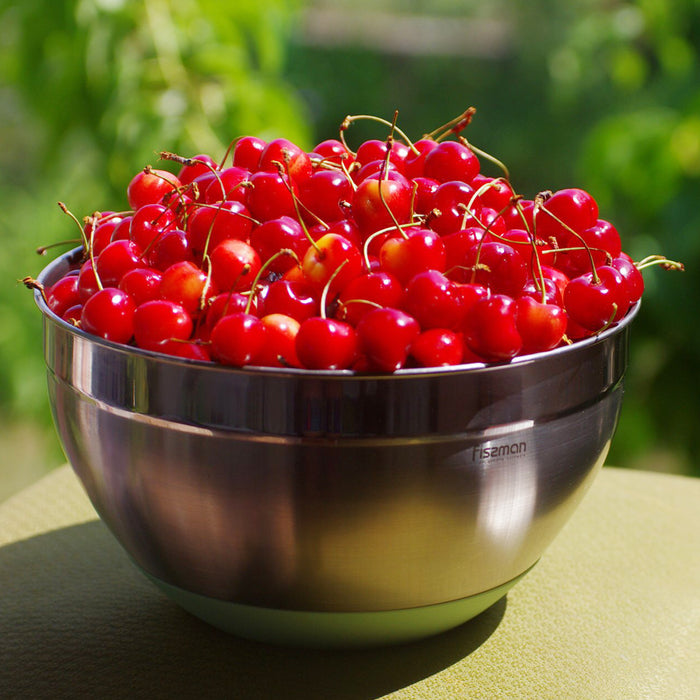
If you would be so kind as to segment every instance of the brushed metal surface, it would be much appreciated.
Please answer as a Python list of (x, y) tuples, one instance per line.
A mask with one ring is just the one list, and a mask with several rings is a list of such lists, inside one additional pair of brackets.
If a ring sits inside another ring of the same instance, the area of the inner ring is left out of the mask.
[[(67, 456), (101, 517), (134, 560), (149, 573), (175, 586), (220, 599), (281, 609), (344, 611), (393, 610), (456, 600), (508, 582), (534, 564), (579, 503), (607, 454), (620, 412), (631, 314), (616, 328), (570, 347), (497, 366), (403, 371), (391, 376), (358, 376), (345, 372), (233, 368), (169, 358), (95, 339), (55, 317), (37, 294), (44, 321), (48, 390), (56, 427)], [(70, 253), (46, 267), (39, 280), (48, 285), (72, 265)]]

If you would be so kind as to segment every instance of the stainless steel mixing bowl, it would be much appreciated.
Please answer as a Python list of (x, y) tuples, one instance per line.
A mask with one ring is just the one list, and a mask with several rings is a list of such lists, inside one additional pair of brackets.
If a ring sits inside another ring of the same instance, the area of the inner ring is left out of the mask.
[[(44, 322), (48, 391), (58, 433), (66, 454), (100, 516), (140, 569), (180, 605), (213, 624), (246, 637), (285, 643), (347, 646), (404, 641), (439, 632), (464, 622), (497, 601), (539, 558), (579, 503), (606, 457), (620, 411), (632, 313), (617, 327), (575, 345), (497, 366), (408, 370), (385, 376), (358, 376), (348, 372), (232, 368), (166, 357), (96, 339), (53, 316), (37, 293)], [(53, 261), (39, 277), (46, 286), (75, 264), (76, 251)]]

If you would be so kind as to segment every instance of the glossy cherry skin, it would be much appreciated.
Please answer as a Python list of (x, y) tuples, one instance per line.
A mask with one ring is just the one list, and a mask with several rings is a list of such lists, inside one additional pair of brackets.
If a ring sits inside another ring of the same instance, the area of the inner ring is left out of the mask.
[(364, 315), (358, 324), (357, 329), (360, 350), (366, 357), (372, 370), (383, 372), (393, 372), (405, 366), (411, 346), (420, 333), (420, 326), (414, 318), (405, 312), (398, 309), (386, 308), (376, 308)]
[(308, 318), (319, 314), (319, 301), (312, 287), (303, 280), (277, 279), (267, 286), (262, 301), (264, 314), (283, 314), (294, 318), (301, 323)]
[(302, 366), (308, 369), (331, 370), (346, 369), (352, 366), (357, 356), (358, 350), (358, 344), (356, 331), (351, 325), (339, 320), (314, 316), (302, 322), (296, 336), (295, 344), (298, 358)]
[(129, 295), (114, 287), (105, 287), (91, 296), (83, 305), (80, 323), (82, 329), (91, 334), (116, 343), (125, 344), (130, 341), (134, 333), (134, 318), (135, 304)]
[(232, 159), (233, 165), (247, 169), (252, 172), (258, 169), (258, 165), (262, 154), (267, 144), (265, 140), (252, 136), (245, 136), (237, 140), (234, 147)]
[(381, 269), (393, 275), (403, 284), (407, 284), (410, 279), (420, 272), (431, 269), (441, 272), (445, 271), (446, 259), (445, 247), (441, 237), (434, 231), (418, 227), (408, 229), (401, 235), (395, 235), (385, 241), (379, 251), (379, 260)]
[(423, 330), (432, 328), (457, 329), (461, 324), (464, 312), (462, 300), (455, 283), (436, 270), (429, 270), (416, 274), (407, 284), (401, 307), (410, 315), (417, 320)]
[(261, 267), (261, 260), (256, 250), (246, 242), (236, 239), (227, 239), (215, 247), (210, 256), (211, 266), (211, 276), (216, 289), (221, 291), (236, 290), (234, 291), (246, 290), (250, 288)]
[(589, 273), (572, 279), (567, 286), (564, 293), (564, 305), (571, 320), (585, 329), (592, 331), (599, 331), (609, 324), (619, 320), (628, 312), (630, 301), (625, 280), (618, 270), (609, 266), (602, 266), (597, 269), (595, 274)]
[(442, 182), (453, 180), (458, 180), (468, 183), (479, 173), (480, 165), (477, 156), (466, 146), (456, 141), (442, 141), (426, 155), (423, 167), (423, 173), (426, 177), (430, 177)]
[(420, 366), (429, 367), (450, 366), (457, 365), (463, 362), (464, 352), (464, 340), (462, 334), (448, 329), (438, 328), (433, 328), (422, 332), (413, 342), (410, 349), (410, 355)]
[(397, 279), (392, 274), (380, 270), (365, 273), (351, 280), (344, 288), (339, 297), (338, 318), (348, 322), (355, 326), (365, 314), (377, 306), (399, 308), (402, 302), (404, 294), (404, 289)]
[(53, 313), (60, 317), (71, 307), (80, 303), (80, 295), (77, 275), (67, 275), (58, 280), (45, 291), (47, 304)]
[(567, 327), (567, 317), (563, 308), (559, 305), (548, 303), (543, 303), (529, 296), (521, 296), (515, 301), (516, 309), (516, 326), (522, 340), (522, 353), (529, 353), (544, 352), (555, 348), (561, 343)]
[(374, 232), (390, 227), (396, 223), (401, 224), (408, 223), (412, 214), (411, 207), (413, 189), (407, 178), (395, 171), (389, 171), (383, 176), (368, 177), (359, 184), (353, 198), (352, 205), (352, 214), (360, 229), (366, 236)]
[(183, 165), (178, 174), (178, 179), (182, 185), (187, 185), (200, 176), (211, 171), (217, 167), (215, 162), (208, 154), (198, 154), (190, 159), (194, 162), (190, 165)]
[(213, 328), (210, 335), (212, 358), (224, 364), (241, 367), (246, 365), (255, 364), (258, 356), (263, 349), (266, 338), (265, 328), (259, 318), (249, 313), (234, 313), (222, 317)]
[(506, 361), (512, 359), (522, 350), (522, 339), (516, 325), (516, 308), (514, 300), (506, 295), (495, 294), (488, 297), (480, 299), (472, 307), (465, 318), (465, 339), (469, 347), (479, 356), (490, 362)]
[(321, 290), (330, 283), (329, 296), (340, 292), (349, 281), (361, 274), (363, 262), (360, 252), (352, 243), (342, 236), (334, 233), (328, 233), (321, 237), (315, 244), (307, 249), (301, 264), (305, 280), (316, 290)]
[[(251, 231), (250, 238), (250, 244), (257, 252), (263, 264), (272, 259), (267, 268), (270, 272), (283, 273), (299, 263), (309, 248), (310, 242), (301, 224), (295, 218), (284, 216), (276, 219), (272, 219), (262, 223)], [(294, 254), (278, 256), (277, 254), (283, 249), (290, 250)]]
[(513, 247), (499, 241), (489, 241), (475, 246), (466, 255), (465, 266), (473, 272), (470, 280), (487, 286), (496, 293), (514, 296), (520, 292), (528, 278), (528, 269), (522, 257)]
[(298, 186), (295, 181), (291, 180), (285, 175), (281, 175), (275, 171), (259, 171), (252, 174), (250, 180), (251, 187), (248, 192), (247, 205), (252, 216), (259, 221), (265, 221), (286, 216), (296, 217), (295, 197), (298, 197)]
[(122, 277), (118, 286), (132, 298), (137, 307), (142, 304), (160, 297), (160, 284), (162, 277), (161, 272), (155, 269), (148, 267), (140, 267), (129, 271)]
[(277, 367), (302, 367), (296, 351), (296, 339), (300, 326), (300, 322), (289, 316), (282, 314), (269, 314), (261, 317), (261, 322), (265, 328), (266, 338), (263, 347), (256, 358), (256, 364)]
[(611, 261), (610, 266), (618, 270), (625, 280), (631, 305), (635, 303), (642, 297), (644, 290), (644, 280), (641, 272), (627, 254), (622, 253)]
[(190, 339), (193, 329), (193, 323), (190, 315), (183, 306), (173, 301), (157, 299), (141, 303), (134, 312), (134, 340), (137, 346), (143, 349), (154, 351), (162, 351), (167, 341), (176, 340), (184, 341)]
[(212, 294), (211, 284), (206, 274), (196, 265), (188, 261), (176, 263), (163, 271), (159, 287), (160, 297), (179, 304), (184, 307), (189, 314), (196, 315), (200, 312), (206, 302), (206, 298)]
[(164, 195), (181, 186), (181, 183), (177, 176), (167, 171), (159, 169), (153, 169), (147, 172), (143, 171), (136, 174), (130, 182), (127, 188), (127, 197), (130, 207), (135, 210), (145, 205), (160, 202)]
[(560, 248), (566, 245), (572, 230), (579, 233), (595, 225), (598, 219), (598, 206), (594, 198), (587, 192), (578, 188), (566, 188), (558, 191), (548, 198), (537, 212), (534, 219), (536, 236), (545, 240), (551, 238), (557, 239)]

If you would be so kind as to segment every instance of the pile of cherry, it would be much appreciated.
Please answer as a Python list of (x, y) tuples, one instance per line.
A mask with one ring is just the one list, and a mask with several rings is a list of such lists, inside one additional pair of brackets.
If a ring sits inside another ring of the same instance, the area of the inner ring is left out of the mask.
[(64, 320), (106, 340), (180, 357), (226, 364), (392, 372), (401, 368), (507, 361), (518, 355), (547, 351), (598, 333), (621, 320), (643, 293), (642, 267), (662, 259), (658, 255), (636, 264), (622, 250), (618, 230), (601, 217), (593, 196), (576, 187), (525, 198), (515, 193), (507, 176), (489, 177), (480, 172), (485, 155), (460, 135), (471, 115), (467, 114), (413, 144), (393, 123), (386, 139), (367, 140), (352, 152), (343, 134), (354, 118), (345, 119), (338, 139), (325, 140), (308, 153), (282, 137), (268, 142), (250, 136), (238, 139), (220, 163), (205, 155), (188, 158), (162, 153), (178, 172), (148, 167), (134, 176), (127, 189), (129, 212), (98, 212), (80, 222), (83, 262), (43, 292), (49, 308)]

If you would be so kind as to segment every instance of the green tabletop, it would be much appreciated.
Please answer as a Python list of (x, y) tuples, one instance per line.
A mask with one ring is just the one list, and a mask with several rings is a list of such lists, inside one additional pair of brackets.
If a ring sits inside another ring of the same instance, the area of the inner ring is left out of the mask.
[(137, 571), (96, 516), (71, 470), (65, 466), (0, 505), (0, 698), (213, 698), (335, 700), (389, 697), (393, 699), (606, 698), (612, 699), (700, 699), (700, 479), (604, 468), (574, 516), (538, 564), (499, 604), (452, 632), (409, 645), (358, 651), (313, 651), (269, 646), (237, 639), (207, 626), (166, 599)]

